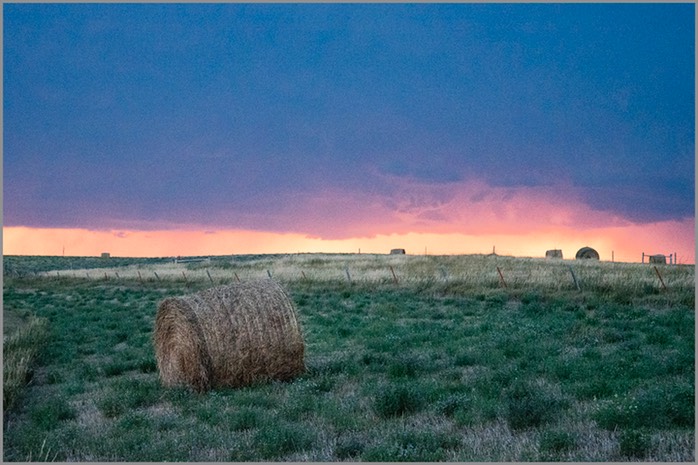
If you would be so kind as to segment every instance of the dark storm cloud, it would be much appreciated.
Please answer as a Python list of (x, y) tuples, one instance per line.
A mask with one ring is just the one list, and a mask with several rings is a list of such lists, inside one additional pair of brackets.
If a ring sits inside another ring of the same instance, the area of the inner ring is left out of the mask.
[[(52, 5), (4, 4), (4, 216), (6, 225), (107, 227), (111, 224), (193, 224), (283, 230), (334, 219), (310, 214), (295, 199), (321, 195), (331, 189), (371, 196), (384, 205), (409, 206), (409, 193), (383, 180), (393, 177), (434, 184), (479, 181), (495, 187), (536, 187), (568, 183), (591, 206), (641, 223), (694, 215), (694, 5)], [(426, 211), (423, 215), (435, 219), (439, 213)]]

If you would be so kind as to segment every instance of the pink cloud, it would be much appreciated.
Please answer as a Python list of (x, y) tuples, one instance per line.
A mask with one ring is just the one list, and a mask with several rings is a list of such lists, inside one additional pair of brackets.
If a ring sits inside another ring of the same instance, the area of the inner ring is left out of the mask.
[(339, 239), (353, 237), (372, 237), (379, 234), (432, 233), (493, 234), (521, 234), (563, 227), (582, 229), (627, 225), (631, 223), (615, 215), (594, 210), (580, 200), (572, 188), (563, 186), (506, 188), (489, 186), (479, 181), (460, 183), (426, 183), (402, 178), (385, 176), (382, 192), (352, 192), (329, 188), (321, 194), (299, 194), (282, 200), (287, 207), (275, 213), (277, 224), (289, 226), (286, 230), (328, 239)]
[(433, 254), (488, 253), (496, 245), (498, 253), (519, 256), (543, 256), (546, 249), (561, 248), (566, 258), (572, 258), (580, 247), (588, 245), (597, 249), (604, 260), (610, 260), (612, 253), (617, 261), (639, 261), (642, 253), (677, 253), (683, 263), (693, 263), (695, 259), (694, 218), (645, 224), (636, 224), (612, 214), (595, 210), (584, 203), (574, 189), (567, 186), (506, 188), (489, 186), (481, 181), (458, 183), (426, 183), (400, 177), (385, 176), (382, 185), (371, 191), (358, 192), (328, 187), (322, 195), (300, 192), (280, 198), (273, 215), (258, 213), (230, 214), (241, 226), (237, 228), (207, 224), (139, 224), (129, 227), (122, 223), (118, 230), (48, 229), (4, 227), (3, 251), (7, 254), (36, 254), (59, 255), (64, 245), (68, 255), (95, 255), (107, 251), (116, 256), (156, 256), (315, 252), (384, 252), (396, 246), (418, 254), (426, 248)]

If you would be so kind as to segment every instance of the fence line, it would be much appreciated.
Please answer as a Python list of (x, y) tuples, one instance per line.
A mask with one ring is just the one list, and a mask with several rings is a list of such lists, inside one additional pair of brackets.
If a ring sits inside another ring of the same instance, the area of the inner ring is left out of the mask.
[[(655, 271), (649, 275), (641, 269), (649, 270), (640, 266), (629, 268), (624, 274), (622, 267), (595, 268), (578, 263), (574, 268), (570, 265), (530, 267), (522, 266), (500, 266), (493, 263), (486, 267), (472, 269), (465, 267), (451, 267), (450, 271), (443, 266), (435, 266), (430, 269), (400, 269), (390, 264), (372, 268), (352, 268), (347, 264), (343, 267), (334, 267), (328, 270), (312, 266), (280, 267), (274, 274), (270, 268), (242, 268), (244, 279), (259, 279), (264, 272), (268, 278), (290, 283), (299, 280), (305, 283), (343, 281), (350, 283), (367, 283), (403, 285), (438, 283), (464, 285), (468, 288), (492, 288), (501, 287), (505, 289), (574, 289), (581, 291), (583, 281), (585, 290), (604, 289), (631, 289), (635, 287), (639, 290), (660, 286), (662, 290), (694, 288), (694, 273), (676, 272), (682, 268), (664, 268), (662, 274), (657, 266), (651, 268)], [(213, 285), (242, 280), (237, 270), (221, 268), (202, 268), (186, 271), (180, 270), (166, 270), (164, 275), (150, 269), (156, 281), (183, 281), (187, 287), (195, 283), (206, 281)], [(148, 281), (140, 271), (121, 268), (117, 271), (95, 269), (92, 273), (84, 271), (84, 279), (92, 280), (96, 279), (124, 281), (137, 279), (141, 283)], [(80, 270), (76, 270), (69, 274), (75, 279), (81, 279)], [(57, 270), (54, 275), (60, 279), (67, 277)], [(303, 268), (314, 271), (308, 274)]]

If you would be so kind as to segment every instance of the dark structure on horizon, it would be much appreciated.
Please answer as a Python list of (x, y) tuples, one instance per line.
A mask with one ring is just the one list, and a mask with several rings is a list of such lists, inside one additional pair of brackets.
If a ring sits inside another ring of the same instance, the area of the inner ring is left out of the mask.
[(598, 252), (594, 249), (590, 247), (583, 247), (577, 251), (575, 258), (578, 259), (590, 259), (599, 260), (600, 258)]
[(557, 258), (562, 259), (563, 255), (562, 250), (558, 249), (553, 249), (551, 250), (547, 250), (545, 254), (545, 258)]

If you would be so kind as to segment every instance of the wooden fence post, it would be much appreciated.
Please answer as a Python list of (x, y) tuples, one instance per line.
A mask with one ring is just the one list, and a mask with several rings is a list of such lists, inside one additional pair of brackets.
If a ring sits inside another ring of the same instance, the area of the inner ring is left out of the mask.
[(345, 269), (346, 275), (349, 282), (350, 283), (352, 283), (352, 280), (350, 275), (348, 266), (346, 266)]
[(581, 291), (581, 289), (575, 273), (572, 267), (573, 266), (569, 266), (569, 269), (573, 279), (575, 285), (578, 291)]
[(161, 282), (161, 280), (158, 274), (156, 273), (158, 272), (153, 271), (155, 276), (159, 282), (160, 280)]
[(396, 275), (392, 266), (391, 264), (390, 266), (390, 270), (392, 274), (394, 281), (395, 284), (398, 284), (398, 279)]
[(212, 278), (210, 274), (208, 269), (206, 269), (206, 272), (212, 284), (214, 283)]
[(496, 269), (499, 275), (500, 281), (504, 288), (508, 288), (503, 275), (499, 267), (497, 265)]
[(666, 291), (667, 289), (667, 288), (659, 271), (657, 267), (655, 266), (654, 265), (654, 269), (661, 283), (663, 290)]
[(236, 272), (234, 272), (234, 276), (235, 276), (237, 282), (240, 282), (240, 278), (238, 276)]

